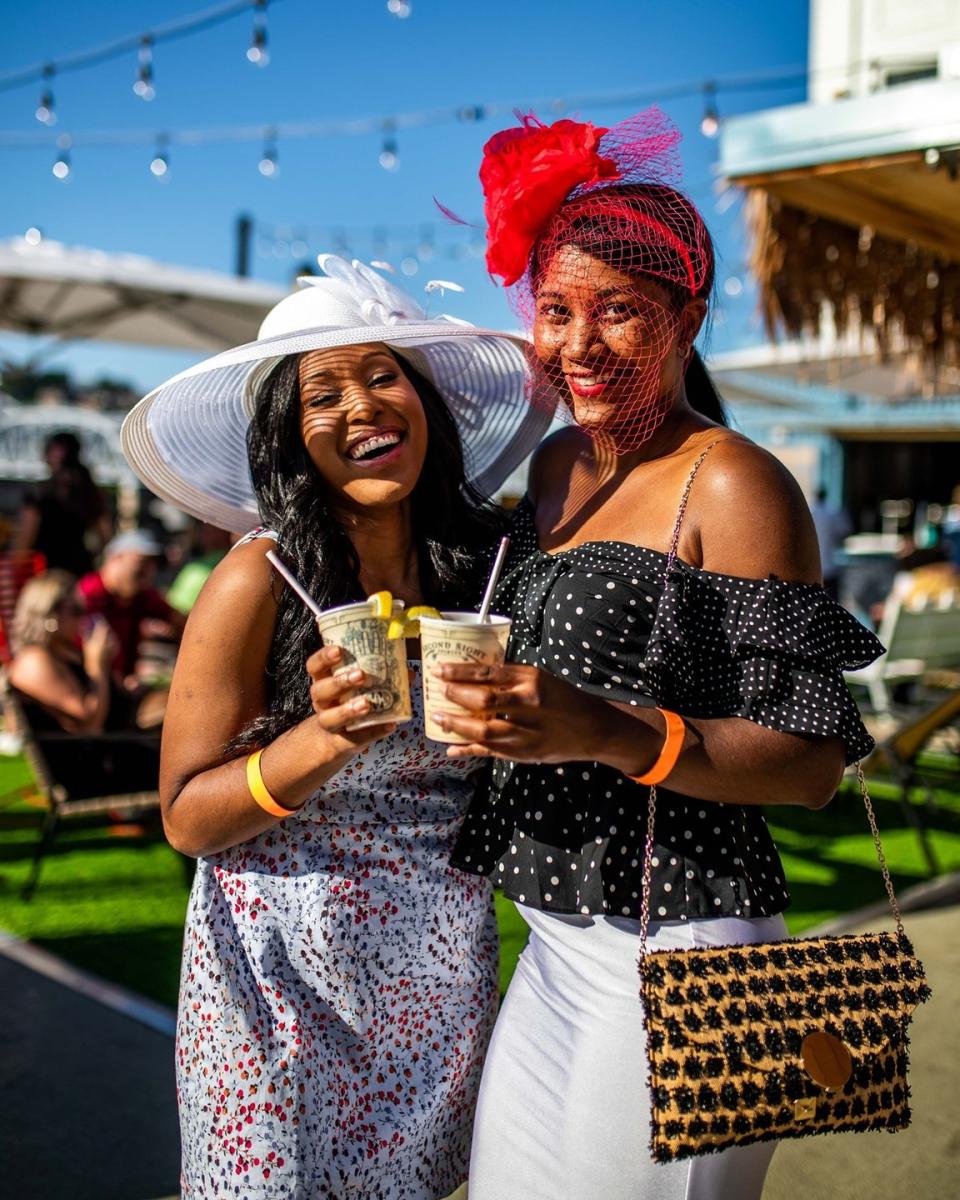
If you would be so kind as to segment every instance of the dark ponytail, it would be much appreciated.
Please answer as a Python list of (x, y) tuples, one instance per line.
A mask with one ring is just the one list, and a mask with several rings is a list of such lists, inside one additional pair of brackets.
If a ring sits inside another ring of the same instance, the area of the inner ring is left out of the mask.
[(698, 351), (694, 348), (689, 361), (684, 379), (686, 398), (691, 407), (703, 416), (719, 425), (728, 426), (729, 422), (723, 401)]

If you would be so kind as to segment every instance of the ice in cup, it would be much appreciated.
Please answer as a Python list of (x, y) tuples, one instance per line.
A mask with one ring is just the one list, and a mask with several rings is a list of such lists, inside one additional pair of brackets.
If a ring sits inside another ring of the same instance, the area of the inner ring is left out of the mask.
[[(343, 652), (341, 663), (333, 674), (337, 675), (359, 666), (370, 678), (370, 682), (356, 690), (356, 695), (366, 697), (370, 706), (368, 711), (346, 725), (346, 730), (355, 730), (379, 724), (407, 722), (412, 716), (405, 638), (403, 632), (403, 601), (393, 600), (390, 617), (375, 615), (374, 604), (370, 600), (328, 609), (317, 618), (317, 626), (324, 644), (338, 646)], [(398, 621), (402, 630), (399, 636), (389, 637), (392, 616), (395, 633)]]
[(510, 618), (492, 615), (481, 623), (478, 613), (445, 612), (440, 619), (423, 616), (419, 619), (424, 689), (424, 717), (426, 737), (436, 741), (451, 744), (462, 744), (468, 740), (437, 725), (436, 719), (440, 714), (465, 715), (468, 711), (443, 696), (444, 682), (432, 677), (432, 667), (446, 663), (502, 665), (504, 661), (511, 625)]

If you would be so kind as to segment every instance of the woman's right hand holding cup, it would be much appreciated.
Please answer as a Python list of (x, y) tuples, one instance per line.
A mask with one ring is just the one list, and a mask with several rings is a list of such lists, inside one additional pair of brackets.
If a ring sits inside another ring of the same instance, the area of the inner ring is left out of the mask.
[(311, 681), (310, 690), (311, 702), (321, 729), (333, 739), (337, 753), (352, 752), (392, 732), (398, 727), (394, 724), (371, 725), (348, 731), (345, 726), (369, 713), (370, 703), (367, 698), (356, 694), (358, 688), (369, 681), (367, 675), (357, 667), (334, 674), (342, 664), (343, 652), (340, 647), (327, 644), (307, 659), (306, 669)]

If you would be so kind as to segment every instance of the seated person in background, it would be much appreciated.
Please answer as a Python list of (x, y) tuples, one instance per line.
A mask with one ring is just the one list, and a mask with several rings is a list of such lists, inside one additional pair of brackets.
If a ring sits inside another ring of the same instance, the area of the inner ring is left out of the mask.
[[(117, 650), (116, 637), (103, 617), (88, 619), (73, 577), (64, 571), (49, 571), (27, 582), (18, 599), (11, 628), (14, 656), (9, 668), (9, 681), (20, 695), (25, 716), (56, 780), (64, 784), (72, 798), (154, 789), (158, 780), (159, 732), (137, 731), (138, 707), (134, 698), (111, 679), (111, 665)], [(129, 729), (128, 735), (100, 738), (96, 735)]]
[(235, 536), (226, 531), (205, 523), (197, 523), (194, 529), (193, 546), (189, 559), (179, 571), (167, 592), (166, 601), (175, 609), (185, 615), (189, 613), (213, 569), (226, 554)]
[(141, 638), (158, 630), (161, 634), (178, 640), (185, 624), (184, 616), (171, 607), (153, 585), (162, 548), (147, 530), (135, 530), (115, 536), (105, 547), (102, 566), (81, 579), (78, 588), (89, 614), (103, 616), (109, 624), (118, 643), (112, 666), (115, 677), (132, 687), (136, 685), (135, 675)]

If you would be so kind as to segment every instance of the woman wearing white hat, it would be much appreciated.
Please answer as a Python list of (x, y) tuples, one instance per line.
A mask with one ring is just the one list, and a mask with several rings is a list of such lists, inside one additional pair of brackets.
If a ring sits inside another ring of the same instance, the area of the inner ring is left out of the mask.
[(239, 532), (262, 522), (273, 532), (247, 537), (215, 570), (189, 620), (168, 707), (161, 782), (166, 829), (173, 846), (199, 859), (186, 928), (177, 1047), (185, 1198), (358, 1196), (370, 1200), (440, 1200), (466, 1178), (473, 1107), (497, 993), (497, 950), (489, 884), (447, 867), (471, 788), (464, 766), (425, 742), (420, 722), (345, 731), (367, 702), (348, 698), (361, 679), (332, 675), (338, 652), (322, 648), (309, 612), (273, 576), (264, 555), (273, 543), (324, 609), (386, 589), (407, 603), (457, 607), (474, 602), (498, 528), (497, 514), (481, 501), (537, 443), (548, 417), (524, 403), (522, 344), (516, 339), (424, 313), (413, 300), (368, 268), (330, 257), (322, 263), (327, 274), (271, 311), (256, 342), (218, 356), (164, 384), (136, 407), (124, 425), (124, 451), (149, 489), (202, 520)]

